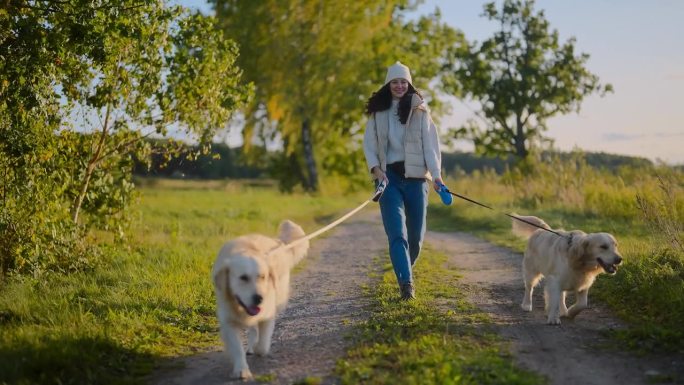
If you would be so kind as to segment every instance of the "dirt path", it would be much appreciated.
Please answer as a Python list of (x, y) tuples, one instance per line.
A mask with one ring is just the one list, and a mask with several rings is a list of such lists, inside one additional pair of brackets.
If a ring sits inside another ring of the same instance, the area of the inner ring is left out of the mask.
[[(624, 326), (603, 308), (590, 301), (590, 308), (581, 313), (574, 321), (562, 319), (562, 326), (548, 326), (544, 315), (542, 290), (537, 289), (534, 298), (534, 308), (532, 313), (524, 312), (519, 306), (524, 290), (521, 274), (522, 255), (494, 245), (464, 233), (445, 233), (427, 232), (426, 241), (434, 248), (447, 254), (451, 265), (462, 271), (463, 275), (462, 281), (471, 302), (491, 316), (500, 335), (510, 341), (512, 353), (522, 366), (547, 376), (553, 385), (603, 385), (654, 384), (675, 374), (677, 378), (684, 378), (684, 363), (681, 357), (639, 357), (622, 351), (606, 348), (606, 339), (602, 332)], [(605, 275), (598, 279), (611, 279)]]
[[(443, 233), (427, 232), (426, 241), (431, 247), (448, 255), (450, 265), (463, 273), (462, 281), (471, 302), (492, 316), (497, 331), (510, 342), (512, 352), (520, 365), (547, 376), (553, 385), (614, 385), (655, 383), (675, 373), (679, 379), (684, 378), (684, 364), (681, 357), (640, 357), (600, 346), (606, 341), (602, 334), (605, 330), (622, 327), (619, 322), (590, 300), (590, 307), (574, 321), (566, 321), (560, 326), (546, 326), (543, 311), (543, 302), (540, 289), (535, 295), (534, 312), (526, 313), (519, 308), (523, 287), (520, 272), (521, 255), (462, 233)], [(386, 254), (385, 237), (376, 206), (359, 213), (329, 233), (328, 237), (314, 240), (304, 269), (293, 276), (292, 289), (293, 296), (287, 309), (277, 321), (271, 353), (268, 357), (247, 357), (250, 368), (255, 375), (272, 375), (272, 384), (291, 384), (307, 377), (320, 377), (324, 385), (338, 382), (331, 375), (337, 359), (343, 356), (350, 342), (347, 336), (354, 324), (367, 314), (360, 287), (369, 281), (368, 272), (375, 268), (372, 257)], [(217, 335), (217, 345), (214, 351), (176, 360), (155, 373), (149, 382), (153, 384), (202, 385), (243, 383), (229, 380), (228, 366)]]
[[(317, 377), (323, 379), (322, 384), (335, 384), (336, 380), (331, 374), (338, 358), (342, 357), (351, 341), (346, 337), (355, 323), (362, 319), (366, 311), (361, 289), (363, 284), (370, 283), (369, 272), (374, 268), (373, 257), (385, 253), (386, 243), (376, 206), (363, 211), (331, 231), (327, 237), (314, 239), (303, 270), (292, 276), (292, 295), (287, 308), (277, 320), (270, 354), (265, 357), (248, 356), (248, 363), (252, 372), (256, 376), (271, 374), (273, 378), (272, 384), (290, 384), (308, 377)], [(172, 362), (151, 378), (150, 383), (161, 385), (183, 385), (246, 384), (241, 381), (230, 381), (228, 364), (217, 334), (217, 350)]]

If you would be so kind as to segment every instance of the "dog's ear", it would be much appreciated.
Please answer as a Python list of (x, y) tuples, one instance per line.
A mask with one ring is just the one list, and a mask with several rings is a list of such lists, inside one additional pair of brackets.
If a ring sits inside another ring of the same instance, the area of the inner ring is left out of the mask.
[(272, 284), (274, 289), (276, 288), (276, 279), (277, 279), (275, 271), (273, 267), (269, 267), (268, 279), (270, 280)]
[(569, 250), (570, 265), (575, 269), (579, 270), (583, 270), (587, 265), (590, 262), (591, 256), (589, 255), (590, 251), (589, 252), (590, 241), (586, 235), (574, 235), (572, 242), (570, 245)]
[(582, 258), (585, 263), (592, 262), (593, 262), (595, 258), (591, 255), (591, 240), (588, 236), (583, 239), (582, 246)]
[(578, 257), (577, 264), (580, 269), (587, 270), (585, 269), (591, 270), (597, 267), (597, 263), (595, 255), (593, 253), (592, 245), (593, 239), (589, 236), (585, 235), (582, 239), (580, 243), (579, 253)]
[(218, 291), (222, 292), (229, 289), (229, 274), (230, 270), (227, 266), (218, 270), (214, 277), (214, 284)]

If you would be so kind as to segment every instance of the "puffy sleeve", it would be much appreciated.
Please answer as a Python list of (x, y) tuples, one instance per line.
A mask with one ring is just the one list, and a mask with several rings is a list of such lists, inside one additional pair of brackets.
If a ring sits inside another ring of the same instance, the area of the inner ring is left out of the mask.
[(378, 148), (376, 128), (374, 116), (372, 114), (369, 118), (367, 123), (363, 141), (363, 148), (369, 172), (372, 168), (376, 166), (380, 166), (380, 162), (378, 152)]
[(438, 130), (431, 117), (429, 111), (426, 111), (423, 118), (424, 120), (421, 125), (423, 132), (422, 134), (423, 138), (423, 148), (424, 156), (427, 168), (433, 178), (441, 178), (441, 154), (439, 140)]

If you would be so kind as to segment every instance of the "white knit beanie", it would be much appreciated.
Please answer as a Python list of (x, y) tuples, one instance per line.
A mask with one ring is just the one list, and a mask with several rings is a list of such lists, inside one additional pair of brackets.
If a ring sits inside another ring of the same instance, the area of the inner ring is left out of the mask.
[(389, 67), (387, 73), (384, 85), (388, 83), (394, 79), (401, 78), (405, 79), (412, 84), (412, 80), (410, 72), (408, 67), (397, 61), (396, 63)]

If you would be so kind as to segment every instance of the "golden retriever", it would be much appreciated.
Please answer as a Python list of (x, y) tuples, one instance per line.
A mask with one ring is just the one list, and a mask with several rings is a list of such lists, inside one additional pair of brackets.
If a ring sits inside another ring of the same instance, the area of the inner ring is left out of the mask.
[(217, 312), (224, 348), (232, 365), (231, 376), (243, 379), (251, 379), (252, 375), (247, 364), (241, 336), (242, 330), (247, 329), (247, 354), (266, 355), (269, 351), (276, 317), (286, 306), (289, 296), (290, 271), (307, 253), (310, 242), (304, 241), (289, 249), (278, 249), (283, 245), (303, 237), (305, 234), (301, 227), (291, 221), (287, 220), (280, 223), (278, 239), (256, 234), (241, 236), (223, 245), (213, 266), (212, 275), (217, 303)]
[[(523, 261), (523, 276), (525, 287), (525, 292), (521, 306), (524, 311), (532, 311), (532, 299), (533, 289), (543, 276), (545, 280), (544, 290), (545, 298), (545, 308), (548, 317), (547, 324), (560, 325), (560, 317), (573, 318), (586, 308), (588, 303), (588, 291), (597, 276), (604, 272), (612, 275), (617, 272), (617, 267), (622, 261), (616, 239), (610, 234), (604, 232), (587, 234), (578, 230), (571, 231), (555, 230), (559, 235), (552, 233), (513, 219), (513, 233), (528, 239)], [(549, 225), (539, 218), (532, 216), (516, 216), (545, 229), (550, 229)], [(569, 290), (576, 294), (576, 303), (567, 309), (564, 297)]]

